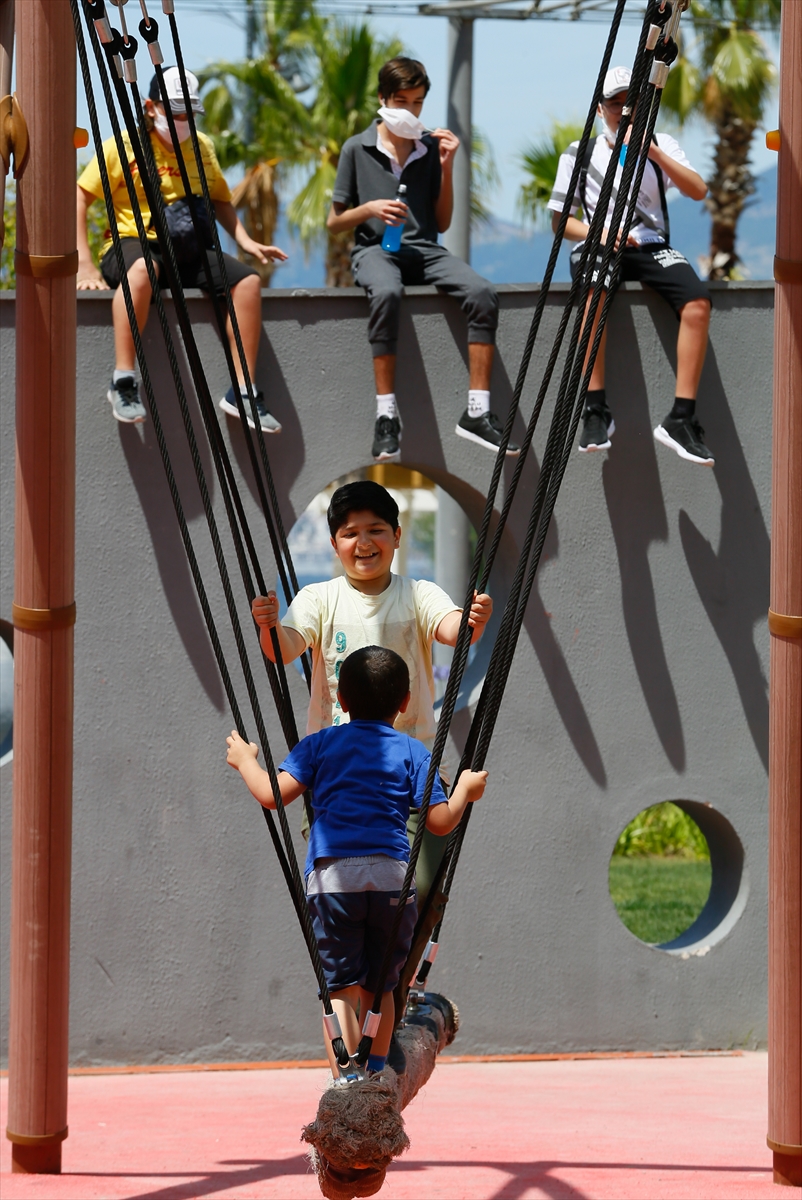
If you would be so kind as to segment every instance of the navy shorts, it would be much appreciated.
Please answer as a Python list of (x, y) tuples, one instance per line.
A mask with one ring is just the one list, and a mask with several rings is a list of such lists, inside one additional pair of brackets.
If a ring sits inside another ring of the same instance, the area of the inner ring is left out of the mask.
[[(710, 292), (688, 261), (681, 253), (662, 243), (651, 243), (637, 247), (626, 247), (622, 256), (620, 273), (618, 282), (636, 281), (649, 286), (668, 302), (678, 316), (685, 304), (692, 300), (703, 299), (712, 304)], [(582, 248), (581, 244), (573, 250), (570, 257), (571, 278), (575, 278), (578, 271)], [(597, 259), (592, 281), (596, 280), (601, 261), (602, 253), (600, 249)], [(610, 279), (609, 274), (605, 284), (609, 286)]]
[[(397, 908), (399, 892), (364, 891), (353, 893), (325, 893), (308, 895), (307, 900), (328, 986), (333, 992), (356, 984), (374, 992)], [(386, 993), (394, 990), (409, 952), (417, 918), (416, 896), (413, 888), (406, 903), (389, 972), (384, 987)]]
[[(179, 271), (182, 287), (186, 289), (194, 287), (209, 292), (209, 283), (201, 256), (195, 262), (179, 265)], [(120, 274), (115, 250), (112, 245), (104, 254), (100, 262), (101, 275), (111, 288), (117, 288), (120, 283)], [(232, 288), (244, 278), (258, 274), (255, 269), (224, 253), (223, 257), (229, 284)], [(138, 259), (145, 257), (139, 238), (125, 237), (121, 239), (122, 255), (128, 271)], [(215, 292), (223, 292), (223, 282), (215, 250), (205, 251)], [(161, 288), (167, 286), (161, 249), (154, 239), (149, 243), (155, 263), (159, 266), (159, 279)]]

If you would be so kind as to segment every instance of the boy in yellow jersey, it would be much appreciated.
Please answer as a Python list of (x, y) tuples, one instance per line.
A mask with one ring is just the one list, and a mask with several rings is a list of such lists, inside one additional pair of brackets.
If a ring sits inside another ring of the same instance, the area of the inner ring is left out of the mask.
[[(92, 259), (87, 236), (87, 210), (95, 200), (104, 198), (100, 172), (96, 155), (79, 177), (77, 193), (77, 242), (79, 254), (78, 290), (117, 289), (112, 306), (115, 342), (115, 369), (107, 396), (117, 421), (133, 423), (146, 419), (135, 376), (135, 353), (110, 229), (106, 235), (108, 246), (97, 268)], [(180, 146), (174, 146), (155, 75), (144, 105), (151, 146), (167, 207), (185, 200), (177, 153), (183, 156), (193, 196), (202, 194), (178, 68), (165, 69), (164, 80)], [(110, 137), (103, 145), (117, 225), (139, 330), (144, 329), (151, 301), (151, 287), (115, 139)], [(209, 138), (198, 133), (202, 159), (216, 218), (243, 251), (263, 264), (288, 257), (279, 248), (258, 243), (248, 235), (231, 202), (231, 195)], [(261, 328), (261, 282), (257, 271), (226, 254), (225, 262), (249, 373), (254, 378)], [(178, 258), (182, 287), (208, 289), (205, 259), (216, 291), (223, 287), (210, 232), (207, 247), (193, 245)], [(162, 275), (162, 250), (157, 241), (138, 168), (127, 134), (122, 134), (157, 274)], [(256, 398), (261, 430), (270, 433), (280, 432), (280, 425), (268, 411), (261, 391)], [(192, 112), (203, 114), (197, 77), (186, 71)], [(232, 416), (239, 416), (233, 389), (229, 389), (219, 406)], [(230, 326), (228, 332), (242, 395), (246, 395), (242, 371)]]
[[(401, 536), (396, 502), (385, 488), (370, 480), (343, 485), (333, 494), (327, 514), (332, 543), (345, 574), (323, 583), (307, 585), (297, 593), (282, 622), (278, 619), (279, 603), (274, 591), (253, 601), (252, 612), (259, 626), (262, 649), (275, 662), (270, 630), (275, 628), (284, 662), (291, 662), (311, 646), (313, 668), (306, 734), (349, 722), (337, 696), (339, 674), (343, 661), (355, 650), (374, 644), (395, 651), (408, 665), (410, 702), (396, 719), (393, 727), (421, 741), (430, 752), (435, 736), (432, 642), (455, 646), (462, 610), (434, 583), (393, 574), (390, 567)], [(418, 866), (418, 894), (422, 902), (444, 850), (444, 842), (426, 833)], [(469, 620), (473, 643), (480, 639), (493, 610), (490, 595), (475, 595)], [(417, 814), (412, 812), (409, 829), (412, 836), (417, 825)]]

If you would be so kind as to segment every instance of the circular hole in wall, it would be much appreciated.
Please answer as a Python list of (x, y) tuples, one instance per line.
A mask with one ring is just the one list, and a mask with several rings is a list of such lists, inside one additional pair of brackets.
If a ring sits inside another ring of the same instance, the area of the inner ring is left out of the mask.
[(0, 767), (13, 758), (13, 698), (14, 686), (13, 674), (14, 670), (13, 655), (13, 626), (8, 622), (0, 620)]
[(620, 920), (640, 940), (653, 947), (685, 958), (703, 955), (732, 929), (746, 905), (748, 886), (743, 847), (731, 823), (711, 805), (693, 801), (680, 800), (653, 805), (637, 814), (618, 837), (609, 865), (609, 891)]
[[(398, 505), (402, 536), (392, 567), (393, 573), (437, 582), (459, 606), (463, 602), (476, 542), (476, 531), (465, 511), (451, 495), (422, 473), (397, 464), (380, 464), (359, 470), (333, 481), (317, 495), (298, 518), (287, 537), (300, 586), (327, 580), (344, 572), (331, 544), (326, 515), (331, 495), (343, 484), (364, 479), (374, 480), (389, 490)], [(485, 675), (505, 597), (494, 590), (494, 614), (481, 641), (471, 648), (457, 703), (457, 709), (475, 701)], [(445, 689), (452, 655), (451, 649), (435, 643), (433, 650), (433, 668), (437, 709)], [(287, 610), (280, 583), (276, 589), (281, 602), (280, 616)]]

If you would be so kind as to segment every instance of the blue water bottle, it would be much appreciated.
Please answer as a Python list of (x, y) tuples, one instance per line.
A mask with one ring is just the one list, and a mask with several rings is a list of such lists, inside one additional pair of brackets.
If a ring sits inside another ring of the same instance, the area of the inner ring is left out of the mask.
[[(390, 252), (396, 252), (400, 249), (402, 234), (406, 222), (402, 222), (397, 225), (386, 225), (381, 245), (384, 250)], [(402, 203), (406, 203), (405, 198), (407, 190), (406, 185), (399, 184), (397, 192), (396, 199)]]

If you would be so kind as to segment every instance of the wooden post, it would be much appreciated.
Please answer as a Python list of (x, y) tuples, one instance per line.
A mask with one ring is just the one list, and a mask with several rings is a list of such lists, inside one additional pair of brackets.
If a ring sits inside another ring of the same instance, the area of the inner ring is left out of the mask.
[(800, 215), (802, 168), (802, 2), (782, 5), (780, 72), (780, 129), (776, 256), (771, 605), (769, 624), (771, 634), (769, 1000), (769, 1106), (768, 1143), (773, 1152), (775, 1183), (802, 1186), (802, 221)]
[(74, 148), (76, 85), (74, 32), (68, 0), (21, 0), (17, 5), (17, 91), (30, 136), (30, 156), (18, 185), (16, 272), (17, 276), (15, 594), (14, 781), (8, 1130), (14, 1172), (57, 1173), (61, 1168), (61, 1145), (67, 1134), (67, 1100), (73, 692), (76, 304), (76, 168)]

